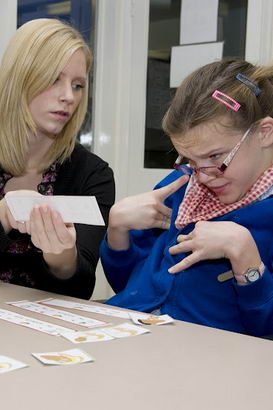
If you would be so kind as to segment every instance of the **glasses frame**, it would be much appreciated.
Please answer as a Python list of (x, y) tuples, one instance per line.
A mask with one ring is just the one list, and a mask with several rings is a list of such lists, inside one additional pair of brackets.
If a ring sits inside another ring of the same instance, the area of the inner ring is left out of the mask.
[(237, 144), (233, 148), (226, 157), (223, 162), (220, 166), (197, 167), (190, 167), (189, 165), (181, 164), (183, 157), (179, 155), (173, 166), (177, 171), (181, 171), (187, 175), (202, 173), (208, 176), (219, 176), (223, 174), (226, 170), (235, 156), (241, 146), (251, 131), (252, 125), (251, 125), (244, 134)]

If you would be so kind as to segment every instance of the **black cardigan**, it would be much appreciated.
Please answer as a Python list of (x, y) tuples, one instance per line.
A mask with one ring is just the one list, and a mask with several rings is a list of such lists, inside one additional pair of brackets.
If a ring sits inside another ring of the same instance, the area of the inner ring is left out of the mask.
[[(75, 224), (77, 235), (76, 243), (78, 254), (76, 273), (70, 279), (59, 279), (52, 275), (47, 266), (43, 258), (42, 253), (31, 251), (21, 254), (9, 253), (5, 252), (5, 248), (11, 242), (12, 232), (8, 235), (5, 235), (2, 226), (0, 230), (0, 278), (1, 273), (10, 268), (16, 268), (17, 273), (16, 278), (13, 283), (20, 285), (25, 285), (20, 280), (20, 270), (27, 272), (35, 279), (36, 287), (43, 290), (85, 299), (89, 299), (92, 295), (95, 284), (95, 272), (99, 256), (99, 245), (105, 233), (108, 220), (109, 211), (114, 201), (115, 191), (113, 173), (106, 162), (88, 151), (81, 144), (76, 144), (75, 148), (71, 156), (64, 164), (60, 166), (54, 186), (54, 195), (86, 195), (95, 196), (104, 219), (106, 226), (105, 227), (80, 224)], [(17, 232), (17, 236), (22, 234)]]

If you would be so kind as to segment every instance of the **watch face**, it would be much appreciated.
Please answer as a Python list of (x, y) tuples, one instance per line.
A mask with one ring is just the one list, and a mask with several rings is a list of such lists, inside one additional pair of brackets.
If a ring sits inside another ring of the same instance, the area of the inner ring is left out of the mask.
[(256, 269), (249, 269), (245, 275), (246, 278), (248, 282), (254, 282), (259, 279), (261, 275), (260, 276), (260, 272)]

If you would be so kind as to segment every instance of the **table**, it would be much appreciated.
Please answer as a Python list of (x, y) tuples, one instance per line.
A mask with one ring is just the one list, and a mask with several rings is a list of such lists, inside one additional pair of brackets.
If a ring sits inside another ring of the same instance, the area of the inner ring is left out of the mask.
[[(45, 334), (7, 322), (0, 321), (0, 355), (6, 355), (29, 364), (29, 367), (0, 375), (0, 396), (1, 408), (9, 410), (56, 410), (105, 409), (133, 410), (137, 409), (148, 410), (178, 410), (182, 409), (189, 410), (205, 409), (212, 410), (244, 410), (271, 409), (273, 405), (273, 341), (261, 339), (178, 321), (174, 324), (149, 327), (151, 333), (138, 336), (98, 343), (73, 344), (64, 338)], [(65, 322), (6, 305), (4, 301), (33, 300), (57, 296), (50, 293), (8, 284), (0, 283), (0, 307), (43, 320), (66, 326)], [(79, 347), (96, 358), (95, 362), (80, 364), (73, 366), (45, 366), (32, 356), (30, 352), (45, 352), (71, 349)], [(123, 319), (84, 312), (77, 312), (82, 315), (112, 322), (114, 324), (123, 322)], [(65, 297), (66, 300), (83, 301), (78, 299)]]

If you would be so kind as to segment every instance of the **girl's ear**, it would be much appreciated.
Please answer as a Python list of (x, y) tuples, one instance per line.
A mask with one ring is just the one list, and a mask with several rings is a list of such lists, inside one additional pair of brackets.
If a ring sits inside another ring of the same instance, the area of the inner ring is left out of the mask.
[(260, 122), (258, 128), (258, 134), (260, 142), (261, 147), (268, 147), (272, 145), (273, 145), (273, 118), (271, 117), (264, 117)]

